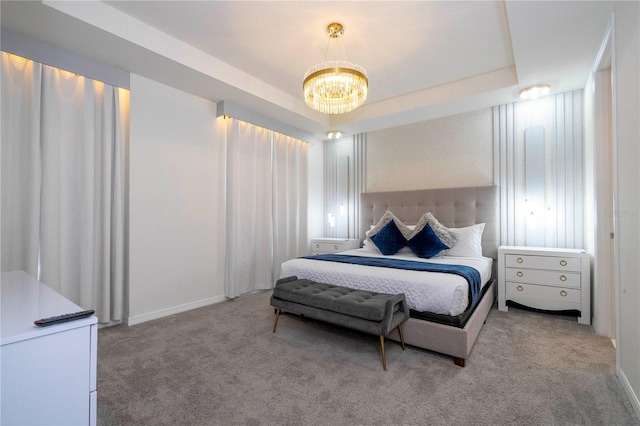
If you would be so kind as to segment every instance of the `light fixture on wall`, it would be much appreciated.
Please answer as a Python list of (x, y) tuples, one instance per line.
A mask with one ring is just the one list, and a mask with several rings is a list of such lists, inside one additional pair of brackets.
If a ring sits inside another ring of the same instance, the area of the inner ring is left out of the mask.
[(521, 90), (519, 94), (521, 99), (526, 100), (533, 100), (538, 98), (542, 96), (545, 96), (549, 94), (551, 89), (551, 86), (547, 84), (542, 84), (531, 86)]
[(328, 139), (340, 139), (342, 136), (342, 132), (338, 130), (331, 130), (326, 132), (326, 135)]
[(327, 214), (329, 226), (332, 228), (335, 227), (335, 216), (331, 212)]
[[(313, 67), (306, 72), (303, 82), (303, 92), (306, 104), (313, 109), (326, 114), (340, 114), (349, 112), (360, 106), (365, 102), (368, 92), (368, 77), (364, 68), (349, 61), (344, 40), (340, 41), (344, 33), (343, 25), (336, 23), (332, 23), (326, 28), (329, 39), (323, 62)], [(327, 61), (326, 55), (332, 42), (336, 45), (341, 59)], [(347, 60), (342, 59), (345, 55)]]

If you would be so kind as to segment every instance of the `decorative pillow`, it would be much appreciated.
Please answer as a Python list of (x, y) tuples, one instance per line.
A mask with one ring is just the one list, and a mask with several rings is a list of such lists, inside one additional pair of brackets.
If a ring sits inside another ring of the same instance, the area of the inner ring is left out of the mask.
[(455, 244), (448, 250), (444, 254), (448, 256), (469, 257), (482, 257), (482, 250), (481, 239), (485, 224), (485, 223), (478, 224), (462, 228), (448, 228), (455, 238)]
[(446, 244), (445, 245), (427, 222), (419, 232), (418, 232), (407, 241), (407, 244), (412, 251), (419, 257), (424, 258), (430, 258), (449, 248)]
[[(405, 225), (405, 228), (401, 229), (401, 231), (405, 237), (407, 241), (411, 235), (409, 235), (414, 233), (413, 230), (415, 229), (415, 225)], [(402, 255), (412, 255), (415, 253), (407, 246), (406, 246), (402, 248), (395, 254)]]
[[(362, 248), (368, 251), (370, 251), (376, 253), (381, 253), (380, 251), (370, 238), (372, 235), (372, 231), (375, 227), (377, 225), (371, 225), (370, 230), (365, 232), (365, 238), (363, 242)], [(407, 250), (410, 252), (412, 251), (407, 247), (402, 248), (399, 253), (401, 253)]]
[(363, 246), (374, 251), (379, 251), (378, 246), (377, 248), (374, 241), (372, 245), (368, 242), (372, 242), (371, 237), (376, 234), (385, 226), (390, 222), (393, 221), (404, 237), (408, 238), (412, 231), (405, 225), (390, 211), (386, 211), (384, 215), (380, 219), (377, 224), (371, 227), (370, 231), (366, 231), (366, 237)]
[(421, 217), (416, 225), (415, 230), (413, 234), (418, 232), (428, 223), (437, 236), (438, 236), (443, 243), (450, 247), (454, 246), (456, 241), (454, 236), (448, 228), (442, 224), (435, 218), (431, 212), (427, 212)]
[(404, 236), (400, 231), (394, 220), (390, 220), (383, 228), (373, 235), (370, 238), (383, 255), (391, 255), (396, 254), (399, 250), (407, 245), (407, 242)]
[(411, 230), (390, 211), (386, 211), (385, 213), (378, 222), (371, 230), (371, 235), (376, 233), (390, 221), (393, 220), (398, 228), (405, 237), (407, 237), (411, 234)]

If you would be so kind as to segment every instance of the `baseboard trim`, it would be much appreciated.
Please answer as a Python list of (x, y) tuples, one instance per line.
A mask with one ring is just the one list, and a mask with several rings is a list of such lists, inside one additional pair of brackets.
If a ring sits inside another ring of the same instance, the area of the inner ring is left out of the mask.
[(127, 317), (122, 321), (125, 325), (130, 326), (142, 323), (175, 314), (210, 305), (221, 302), (226, 300), (225, 296), (217, 296), (210, 298), (204, 299), (180, 305), (174, 306), (151, 312)]
[(638, 397), (634, 392), (631, 386), (624, 373), (621, 369), (618, 369), (618, 376), (625, 390), (638, 418), (640, 418), (640, 401)]

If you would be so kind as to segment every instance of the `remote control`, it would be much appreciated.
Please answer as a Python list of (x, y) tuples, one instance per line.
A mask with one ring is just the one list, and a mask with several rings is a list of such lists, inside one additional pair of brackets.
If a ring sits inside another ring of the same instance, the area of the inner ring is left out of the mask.
[(48, 326), (60, 323), (83, 318), (87, 317), (94, 314), (95, 310), (86, 310), (73, 313), (65, 314), (41, 319), (34, 321), (34, 325), (41, 327)]

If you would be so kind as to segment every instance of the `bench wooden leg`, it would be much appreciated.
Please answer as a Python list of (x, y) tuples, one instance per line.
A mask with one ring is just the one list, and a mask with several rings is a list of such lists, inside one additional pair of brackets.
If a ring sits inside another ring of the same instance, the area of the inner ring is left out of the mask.
[(402, 328), (402, 324), (399, 324), (398, 327), (399, 334), (401, 342), (402, 350), (405, 351), (405, 345), (404, 341)]
[(273, 333), (277, 332), (276, 331), (277, 326), (279, 317), (281, 310), (280, 308), (276, 308), (276, 313), (275, 311), (276, 317), (275, 315), (275, 320), (273, 328)]
[(386, 373), (387, 370), (386, 363), (386, 358), (384, 340), (384, 336), (382, 335), (380, 335), (380, 340), (382, 359), (383, 369)]

